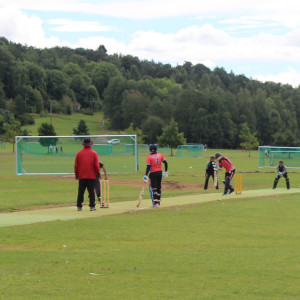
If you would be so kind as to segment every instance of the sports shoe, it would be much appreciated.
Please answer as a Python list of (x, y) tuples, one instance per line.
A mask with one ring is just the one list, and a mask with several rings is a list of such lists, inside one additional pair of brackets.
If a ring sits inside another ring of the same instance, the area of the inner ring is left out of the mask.
[(82, 211), (82, 207), (77, 207), (78, 212), (79, 211)]
[(90, 207), (90, 211), (95, 211), (97, 209), (94, 207)]
[(101, 197), (99, 195), (98, 200), (101, 204)]
[(157, 203), (153, 206), (156, 207), (160, 207), (160, 205), (161, 204)]
[(228, 194), (230, 194), (234, 192), (234, 189), (231, 189)]
[(226, 196), (227, 194), (228, 193), (223, 193), (222, 196)]
[(223, 184), (225, 184), (225, 180), (222, 180)]

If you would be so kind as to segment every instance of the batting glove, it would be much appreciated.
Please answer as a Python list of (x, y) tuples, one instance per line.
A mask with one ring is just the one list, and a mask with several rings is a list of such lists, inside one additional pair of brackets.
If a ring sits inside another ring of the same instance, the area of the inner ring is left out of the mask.
[(143, 179), (146, 184), (148, 182), (148, 178), (147, 175), (144, 175)]
[(168, 171), (164, 171), (166, 172), (163, 172), (163, 175), (162, 173), (163, 177), (168, 177)]

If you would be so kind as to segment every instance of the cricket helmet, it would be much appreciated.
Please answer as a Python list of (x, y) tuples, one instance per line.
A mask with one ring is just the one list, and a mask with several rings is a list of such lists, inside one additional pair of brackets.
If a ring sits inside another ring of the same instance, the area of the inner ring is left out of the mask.
[(156, 152), (157, 150), (157, 146), (154, 144), (152, 144), (152, 146), (151, 144), (149, 148), (150, 152)]
[(219, 152), (215, 154), (215, 159), (217, 159), (217, 158), (222, 156), (221, 153), (220, 154)]

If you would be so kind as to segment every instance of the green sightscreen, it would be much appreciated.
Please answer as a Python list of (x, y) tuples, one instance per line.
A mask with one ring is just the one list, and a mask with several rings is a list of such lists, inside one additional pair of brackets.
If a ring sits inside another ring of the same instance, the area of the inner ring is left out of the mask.
[(88, 136), (94, 143), (92, 149), (96, 151), (99, 157), (99, 161), (105, 164), (107, 169), (108, 173), (129, 173), (138, 171), (138, 151), (136, 135), (89, 135), (87, 136), (16, 136), (16, 171), (17, 175), (36, 175), (59, 174), (74, 174), (74, 164), (76, 153), (83, 148), (81, 142)]

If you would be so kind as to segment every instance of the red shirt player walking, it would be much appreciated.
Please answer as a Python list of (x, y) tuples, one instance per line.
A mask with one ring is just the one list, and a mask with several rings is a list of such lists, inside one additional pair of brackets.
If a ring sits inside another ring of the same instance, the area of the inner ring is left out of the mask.
[[(161, 188), (162, 176), (167, 177), (168, 175), (168, 166), (167, 162), (162, 154), (158, 153), (157, 152), (157, 146), (155, 145), (150, 145), (149, 149), (151, 154), (147, 157), (147, 166), (145, 174), (143, 178), (145, 182), (149, 181), (147, 176), (150, 170), (149, 179), (150, 179), (150, 183), (149, 187), (154, 207), (158, 207), (160, 206), (161, 194)], [(165, 172), (162, 173), (162, 170), (161, 163), (164, 163), (165, 167)]]
[[(219, 170), (223, 170), (221, 169), (224, 167), (226, 171), (225, 176), (225, 182), (223, 181), (225, 183), (224, 192), (222, 195), (224, 196), (233, 192), (234, 192), (234, 189), (230, 183), (230, 182), (234, 175), (235, 171), (235, 167), (231, 161), (225, 156), (222, 156), (221, 153), (216, 153), (215, 156), (216, 160), (219, 164)], [(230, 190), (229, 193), (228, 193), (228, 189)]]

